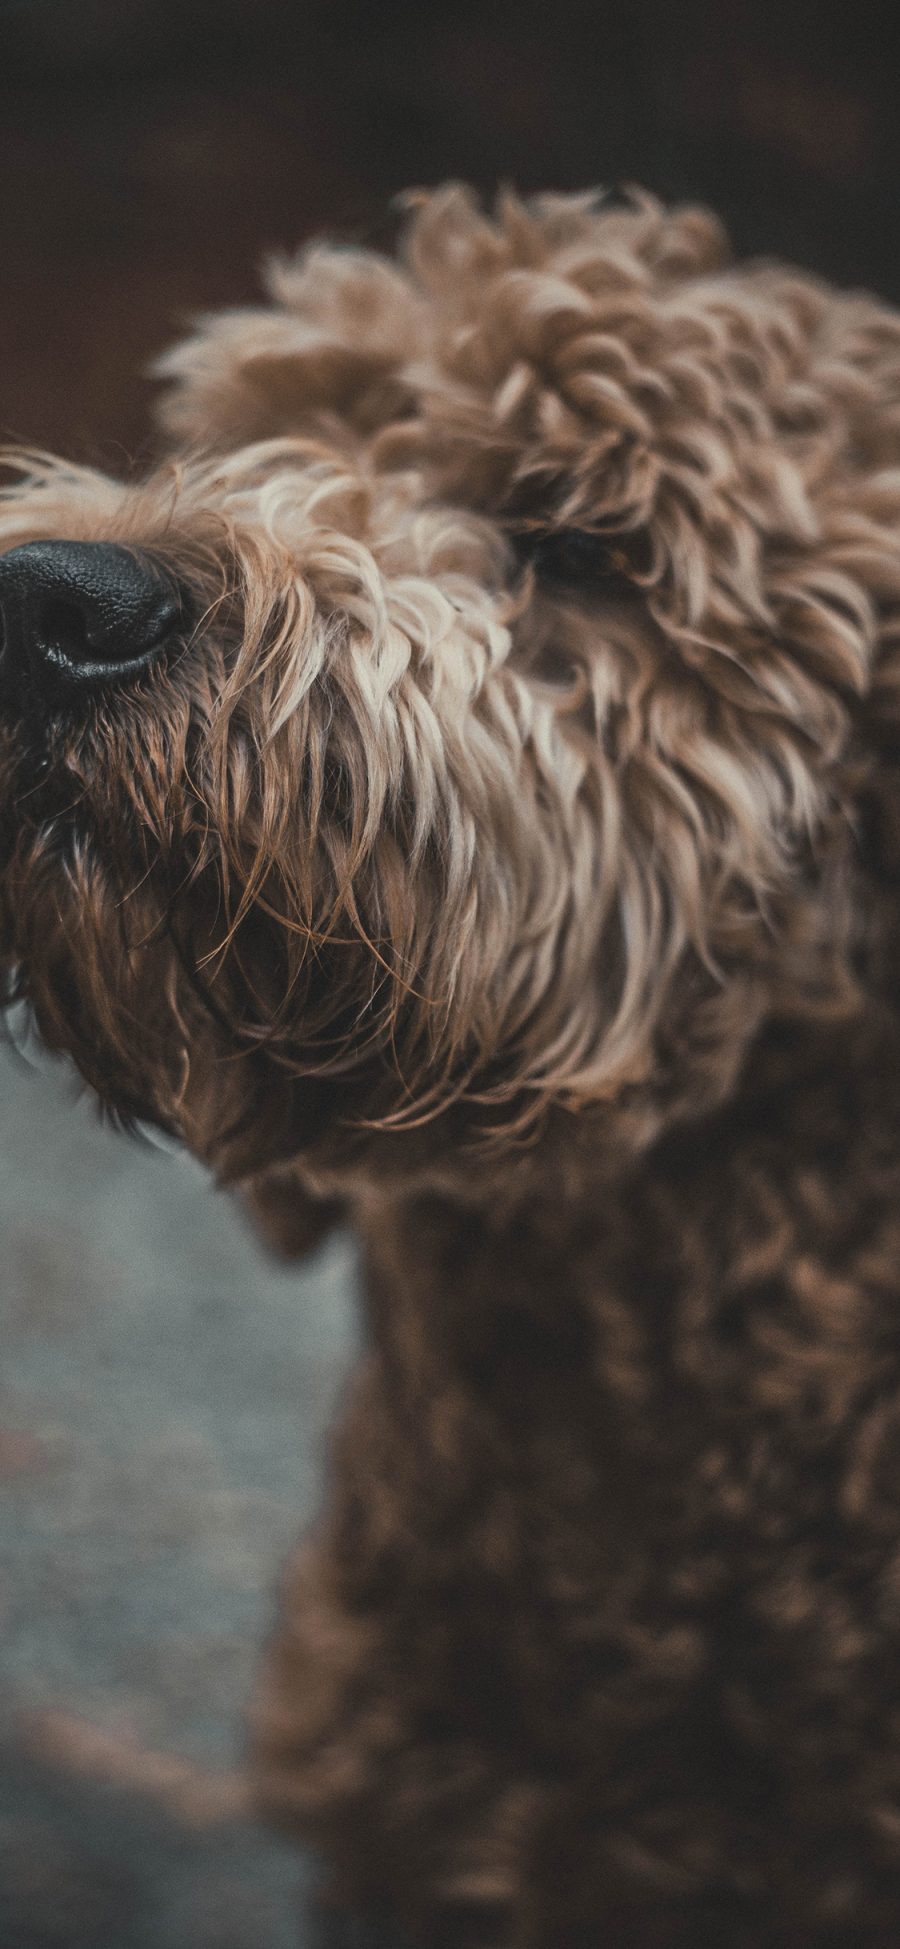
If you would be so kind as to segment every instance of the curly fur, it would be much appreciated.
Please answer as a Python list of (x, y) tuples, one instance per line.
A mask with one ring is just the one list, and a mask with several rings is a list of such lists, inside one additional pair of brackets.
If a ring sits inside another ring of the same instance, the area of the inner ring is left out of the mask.
[(109, 539), (150, 550), (192, 592), (193, 627), (164, 670), (74, 719), (32, 694), (0, 714), (0, 932), (9, 985), (115, 1112), (172, 1128), (248, 1199), (266, 1233), (299, 1251), (348, 1205), (367, 1253), (369, 1346), (337, 1436), (328, 1509), (289, 1577), (254, 1722), (259, 1793), (274, 1817), (323, 1841), (344, 1894), (389, 1907), (433, 1944), (532, 1949), (893, 1945), (900, 1925), (900, 1113), (896, 1107), (900, 705), (900, 318), (878, 303), (769, 264), (734, 269), (714, 219), (640, 198), (501, 198), (490, 215), (454, 187), (416, 199), (399, 261), (321, 246), (269, 267), (270, 308), (211, 318), (160, 364), (171, 457), (136, 487), (41, 456), (23, 456), (0, 508), (0, 547), (42, 537)]

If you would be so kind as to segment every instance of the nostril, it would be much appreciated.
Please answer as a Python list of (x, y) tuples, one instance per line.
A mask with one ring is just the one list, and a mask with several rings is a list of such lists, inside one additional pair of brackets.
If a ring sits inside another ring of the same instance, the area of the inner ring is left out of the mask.
[(75, 602), (61, 599), (50, 599), (40, 606), (36, 620), (36, 628), (47, 651), (72, 664), (85, 663), (91, 653), (86, 618)]

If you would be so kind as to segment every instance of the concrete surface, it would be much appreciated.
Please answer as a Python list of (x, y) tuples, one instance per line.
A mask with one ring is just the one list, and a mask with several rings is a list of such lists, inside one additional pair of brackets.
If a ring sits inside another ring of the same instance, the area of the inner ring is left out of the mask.
[(324, 1940), (307, 1902), (314, 1866), (255, 1829), (241, 1808), (241, 1714), (270, 1617), (279, 1562), (321, 1498), (324, 1434), (353, 1351), (355, 1270), (352, 1241), (339, 1235), (309, 1264), (287, 1271), (266, 1261), (238, 1214), (191, 1161), (106, 1129), (61, 1064), (31, 1062), (0, 1050), (0, 1944), (3, 1949), (282, 1949)]

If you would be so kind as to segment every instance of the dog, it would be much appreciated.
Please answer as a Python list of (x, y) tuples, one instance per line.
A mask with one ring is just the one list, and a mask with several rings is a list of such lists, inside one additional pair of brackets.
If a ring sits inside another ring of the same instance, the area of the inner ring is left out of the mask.
[(337, 1899), (393, 1918), (422, 1943), (477, 1949), (888, 1949), (900, 1924), (900, 316), (769, 262), (735, 267), (716, 219), (643, 196), (501, 196), (490, 211), (453, 186), (412, 197), (397, 257), (319, 245), (268, 266), (269, 306), (213, 316), (160, 362), (163, 453), (149, 478), (127, 484), (46, 455), (11, 454), (0, 514), (0, 935), (7, 1001), (26, 1001), (45, 1044), (69, 1055), (112, 1115), (167, 1130), (205, 1161), (284, 1253), (308, 1250), (343, 1213), (357, 1226), (366, 1264), (366, 1347), (337, 1428), (325, 1511), (286, 1573), (278, 1628), (251, 1712), (253, 1780), (266, 1815), (324, 1851)]

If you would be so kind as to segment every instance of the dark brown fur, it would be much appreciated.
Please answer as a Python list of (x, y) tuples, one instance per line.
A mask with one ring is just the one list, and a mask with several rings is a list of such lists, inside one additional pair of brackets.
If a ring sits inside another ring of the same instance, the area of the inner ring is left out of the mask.
[(341, 1418), (323, 1519), (290, 1569), (254, 1716), (254, 1779), (271, 1816), (324, 1845), (340, 1895), (397, 1913), (432, 1949), (888, 1949), (900, 1936), (900, 1027), (897, 1005), (900, 715), (900, 319), (777, 267), (730, 268), (711, 218), (579, 199), (503, 200), (493, 220), (451, 190), (422, 204), (401, 266), (328, 251), (273, 271), (274, 309), (211, 321), (167, 362), (173, 461), (137, 490), (38, 460), (0, 509), (2, 546), (50, 534), (146, 546), (191, 589), (197, 626), (164, 673), (74, 722), (33, 696), (5, 704), (0, 722), (0, 910), (9, 984), (115, 1111), (173, 1128), (247, 1200), (265, 1234), (299, 1252), (348, 1209), (366, 1254), (367, 1349)]

